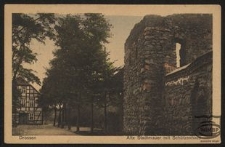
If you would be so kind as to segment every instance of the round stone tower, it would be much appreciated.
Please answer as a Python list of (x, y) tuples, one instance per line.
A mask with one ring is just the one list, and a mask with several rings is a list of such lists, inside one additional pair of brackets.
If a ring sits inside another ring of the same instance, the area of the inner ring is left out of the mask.
[[(165, 95), (164, 91), (165, 87), (165, 75), (177, 69), (177, 58), (176, 43), (180, 43), (181, 47), (178, 53), (181, 57), (180, 61), (180, 65), (183, 66), (194, 61), (199, 56), (211, 50), (211, 45), (212, 41), (211, 36), (211, 26), (210, 21), (212, 17), (209, 15), (173, 15), (165, 17), (150, 15), (144, 17), (144, 19), (139, 23), (135, 25), (125, 44), (125, 55), (124, 78), (124, 133), (130, 135), (163, 135), (164, 128), (163, 127), (162, 122), (166, 121), (163, 115), (164, 113)], [(201, 26), (203, 22), (204, 26)]]

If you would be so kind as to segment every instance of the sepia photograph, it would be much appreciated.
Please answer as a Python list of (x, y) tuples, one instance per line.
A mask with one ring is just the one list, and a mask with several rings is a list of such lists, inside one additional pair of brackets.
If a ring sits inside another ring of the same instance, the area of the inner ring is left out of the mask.
[(133, 6), (127, 5), (13, 5), (7, 4), (5, 8), (5, 93), (5, 143), (71, 143), (136, 143), (140, 144), (165, 143), (204, 143), (217, 144), (221, 142), (220, 120), (221, 116), (221, 60), (221, 19), (221, 9), (219, 5), (139, 5)]

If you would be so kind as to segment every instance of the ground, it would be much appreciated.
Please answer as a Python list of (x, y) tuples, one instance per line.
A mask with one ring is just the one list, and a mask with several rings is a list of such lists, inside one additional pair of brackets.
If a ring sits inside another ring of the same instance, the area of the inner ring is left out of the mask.
[(76, 133), (76, 127), (72, 127), (71, 130), (68, 130), (67, 127), (63, 128), (56, 127), (51, 124), (47, 124), (49, 125), (19, 125), (15, 128), (13, 128), (12, 133), (12, 134), (16, 136), (19, 135), (88, 135), (90, 131), (90, 128), (88, 127), (80, 127), (80, 133)]

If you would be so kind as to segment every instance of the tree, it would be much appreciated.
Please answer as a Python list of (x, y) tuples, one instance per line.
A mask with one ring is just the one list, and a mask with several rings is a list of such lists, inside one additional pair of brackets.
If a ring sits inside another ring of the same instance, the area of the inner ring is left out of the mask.
[(36, 55), (38, 54), (34, 53), (30, 47), (30, 43), (32, 39), (34, 39), (42, 43), (44, 43), (45, 38), (48, 37), (51, 39), (54, 39), (54, 31), (51, 25), (55, 23), (55, 18), (53, 14), (42, 14), (30, 15), (18, 13), (12, 15), (12, 53), (13, 51), (12, 57), (13, 65), (12, 63), (13, 75), (13, 80), (15, 80), (17, 76), (19, 76), (25, 79), (30, 82), (35, 82), (40, 85), (40, 81), (39, 78), (34, 75), (33, 70), (24, 68), (23, 65), (25, 63), (31, 64), (37, 61)]
[[(106, 55), (104, 49), (104, 43), (108, 43), (107, 38), (110, 37), (110, 29), (111, 25), (106, 21), (103, 15), (99, 14), (85, 14), (83, 15), (76, 15), (74, 16), (68, 15), (59, 19), (59, 25), (55, 27), (57, 34), (56, 45), (60, 48), (54, 53), (55, 57), (51, 62), (51, 66), (47, 79), (53, 77), (54, 77), (52, 81), (46, 79), (47, 82), (43, 85), (42, 89), (45, 89), (42, 95), (52, 95), (48, 93), (60, 94), (56, 96), (58, 97), (57, 102), (67, 104), (67, 106), (72, 107), (75, 105), (77, 108), (77, 131), (79, 131), (79, 127), (80, 107), (83, 103), (91, 103), (92, 98), (95, 93), (94, 89), (96, 86), (103, 78), (104, 73), (106, 69)], [(53, 86), (58, 88), (53, 88), (53, 91), (47, 89), (48, 89), (45, 85), (49, 85)], [(50, 99), (55, 99), (55, 97), (51, 96)], [(53, 102), (56, 100), (49, 100)]]
[(122, 114), (122, 104), (123, 86), (123, 70), (124, 69), (111, 67), (112, 68), (107, 68), (108, 70), (104, 73), (104, 77), (102, 83), (102, 85), (98, 87), (99, 95), (97, 98), (97, 100), (96, 105), (101, 108), (103, 108), (104, 114), (104, 129), (105, 133), (109, 133), (107, 131), (108, 126), (107, 115), (107, 108), (110, 106), (114, 106), (119, 108)]
[(53, 125), (55, 126), (56, 124), (57, 110), (59, 105), (60, 93), (59, 88), (60, 84), (57, 83), (56, 84), (54, 79), (55, 79), (59, 78), (56, 70), (48, 70), (47, 69), (46, 74), (48, 77), (49, 78), (44, 78), (43, 83), (43, 85), (40, 91), (41, 94), (38, 100), (39, 105), (42, 106), (43, 111), (45, 111), (45, 112), (50, 108), (54, 109), (54, 121)]

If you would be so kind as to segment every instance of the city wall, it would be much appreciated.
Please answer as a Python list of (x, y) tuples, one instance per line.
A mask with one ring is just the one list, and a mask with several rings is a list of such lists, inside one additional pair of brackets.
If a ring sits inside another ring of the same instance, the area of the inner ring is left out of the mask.
[[(145, 16), (141, 22), (135, 25), (128, 38), (125, 44), (124, 88), (124, 130), (125, 134), (136, 135), (174, 135), (193, 134), (198, 121), (195, 120), (194, 116), (197, 115), (197, 110), (201, 110), (202, 114), (211, 114), (212, 84), (212, 15), (202, 15), (182, 14), (163, 17), (155, 15), (151, 15)], [(204, 102), (204, 108), (197, 109), (200, 102)], [(176, 50), (178, 44), (180, 45), (180, 49)]]

